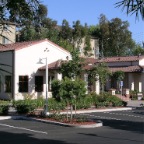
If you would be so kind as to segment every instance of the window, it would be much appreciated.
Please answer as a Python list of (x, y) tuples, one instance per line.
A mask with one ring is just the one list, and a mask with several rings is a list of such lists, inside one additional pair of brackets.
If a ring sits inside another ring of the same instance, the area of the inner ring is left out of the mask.
[(28, 76), (19, 76), (19, 92), (28, 92)]
[(42, 92), (43, 90), (43, 76), (35, 76), (35, 91), (38, 92)]
[(11, 86), (12, 80), (11, 82), (12, 77), (10, 76), (5, 76), (5, 92), (11, 92), (12, 89), (11, 88), (12, 84)]

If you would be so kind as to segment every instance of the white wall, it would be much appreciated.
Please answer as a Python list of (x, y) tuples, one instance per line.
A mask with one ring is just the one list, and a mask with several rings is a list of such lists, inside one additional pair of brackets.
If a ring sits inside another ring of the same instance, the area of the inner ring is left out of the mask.
[(144, 91), (144, 73), (130, 73), (129, 76), (129, 86), (130, 90), (138, 90), (139, 92)]
[[(44, 75), (44, 84), (45, 82), (45, 72), (43, 71), (38, 71), (38, 67), (39, 68), (46, 65), (46, 59), (45, 59), (47, 56), (48, 64), (58, 60), (59, 59), (67, 60), (66, 59), (66, 58), (68, 55), (71, 60), (71, 56), (70, 53), (66, 51), (61, 49), (55, 45), (47, 41), (45, 41), (38, 44), (27, 47), (29, 48), (24, 48), (16, 51), (15, 56), (15, 91), (16, 95), (15, 99), (20, 99), (22, 98), (22, 94), (18, 92), (19, 75), (28, 75), (29, 77), (29, 93), (35, 93), (35, 96), (39, 95), (34, 91), (34, 79), (35, 75)], [(44, 64), (38, 64), (39, 58), (44, 58), (43, 61)], [(45, 84), (44, 87), (44, 92), (40, 94), (42, 95), (45, 95)], [(47, 47), (49, 51), (48, 52), (44, 52), (44, 51)]]
[(141, 66), (144, 66), (144, 59), (141, 59), (139, 62), (140, 67)]

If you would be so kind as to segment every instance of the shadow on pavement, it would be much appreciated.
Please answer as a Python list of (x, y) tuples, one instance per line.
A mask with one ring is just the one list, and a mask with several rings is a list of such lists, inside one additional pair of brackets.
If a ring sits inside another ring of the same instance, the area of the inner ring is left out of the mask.
[(42, 137), (40, 138), (35, 138), (34, 135), (25, 133), (19, 134), (21, 133), (14, 133), (4, 132), (0, 132), (0, 143), (3, 144), (27, 144), (25, 143), (30, 144), (71, 144), (73, 143), (68, 143), (64, 141), (54, 140), (50, 139), (46, 139), (46, 136), (45, 139), (42, 139)]
[(95, 134), (93, 134), (87, 133), (89, 134), (84, 133), (80, 133), (78, 134), (89, 136), (93, 136), (99, 138), (110, 140), (121, 140), (119, 141), (124, 140), (129, 141), (129, 143), (134, 142), (143, 142), (139, 140), (126, 139), (124, 138), (116, 138), (112, 136), (113, 137), (103, 136)]
[[(106, 119), (102, 119), (101, 121), (103, 122), (103, 126), (107, 126), (113, 128), (114, 129), (118, 129), (123, 130), (132, 131), (143, 134), (144, 132), (144, 122), (134, 122), (130, 121), (118, 120)], [(93, 118), (95, 119), (93, 120), (100, 120), (100, 119)]]

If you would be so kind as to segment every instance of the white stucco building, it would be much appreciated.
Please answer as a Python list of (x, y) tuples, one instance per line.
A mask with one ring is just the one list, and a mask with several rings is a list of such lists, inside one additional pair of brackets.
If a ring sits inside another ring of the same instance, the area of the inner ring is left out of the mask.
[[(134, 56), (118, 57), (112, 57), (106, 58), (102, 60), (99, 60), (105, 62), (109, 68), (112, 73), (113, 71), (113, 73), (117, 71), (123, 71), (125, 75), (124, 77), (123, 84), (123, 88), (126, 88), (133, 91), (134, 90), (136, 90), (141, 93), (144, 92), (144, 55), (139, 56), (138, 54), (138, 56)], [(106, 90), (107, 90), (113, 87), (117, 89), (116, 82), (115, 78), (112, 77), (107, 83)]]
[[(61, 61), (66, 61), (71, 60), (71, 55), (68, 51), (48, 40), (44, 38), (44, 40), (31, 41), (27, 42), (16, 43), (12, 44), (0, 45), (0, 99), (16, 99), (14, 100), (22, 99), (28, 94), (33, 95), (33, 98), (37, 98), (40, 96), (46, 97), (46, 58), (48, 63), (48, 96), (51, 97), (51, 80), (56, 79), (62, 80), (62, 75), (58, 73), (58, 69), (61, 65)], [(91, 58), (85, 58), (85, 65), (82, 69), (88, 70), (98, 63), (106, 63), (112, 72), (121, 71), (125, 72), (125, 77), (123, 81), (123, 88), (127, 88), (131, 90), (136, 90), (139, 92), (144, 92), (144, 55), (142, 56), (138, 56), (116, 57), (109, 57), (101, 59)], [(116, 80), (112, 78), (109, 78), (106, 85), (105, 90), (109, 90), (111, 88), (117, 88)], [(92, 90), (98, 94), (100, 93), (100, 84), (98, 79), (92, 87)], [(86, 82), (86, 87), (88, 90), (88, 79), (86, 71), (84, 71), (82, 75), (83, 80)], [(42, 59), (43, 65), (38, 64), (40, 58)]]
[[(8, 99), (8, 98), (17, 100), (19, 99), (23, 99), (24, 95), (28, 94), (33, 94), (36, 99), (39, 96), (45, 96), (46, 90), (45, 86), (46, 82), (45, 72), (38, 69), (41, 67), (45, 65), (46, 65), (46, 57), (49, 64), (61, 59), (64, 60), (71, 59), (71, 57), (70, 53), (61, 47), (57, 45), (46, 39), (45, 40), (41, 40), (28, 42), (24, 42), (12, 44), (0, 45), (0, 94), (0, 98), (4, 99)], [(49, 80), (54, 77), (58, 79), (61, 79), (61, 74), (53, 72), (48, 74), (49, 76)], [(42, 65), (38, 64), (40, 58), (42, 58), (44, 64)]]
[[(111, 72), (113, 73), (118, 71), (122, 71), (124, 72), (123, 87), (124, 89), (128, 89), (134, 91), (132, 90), (136, 90), (141, 93), (144, 92), (144, 55), (139, 56), (139, 55), (137, 56), (127, 56), (119, 57), (121, 56), (113, 57), (106, 57), (101, 59), (91, 60), (93, 64), (94, 62), (95, 64), (102, 63), (106, 63), (106, 64)], [(117, 81), (113, 76), (107, 80), (107, 83), (105, 89), (107, 91), (112, 88), (117, 89), (118, 89), (117, 85)]]
[[(142, 56), (127, 56), (119, 57), (121, 56), (113, 57), (106, 57), (101, 59), (87, 58), (86, 57), (85, 64), (84, 70), (88, 70), (92, 68), (98, 64), (101, 63), (105, 63), (108, 67), (108, 68), (112, 74), (113, 74), (118, 71), (120, 71), (124, 72), (124, 79), (122, 80), (123, 82), (123, 89), (127, 89), (133, 91), (135, 90), (140, 93), (144, 93), (144, 55), (140, 55)], [(105, 91), (108, 91), (112, 88), (119, 91), (120, 90), (117, 82), (118, 82), (116, 78), (113, 76), (112, 76), (108, 78), (105, 87)], [(95, 91), (98, 95), (100, 92), (100, 85), (99, 81), (96, 81), (94, 85), (90, 88), (92, 88), (92, 91)]]

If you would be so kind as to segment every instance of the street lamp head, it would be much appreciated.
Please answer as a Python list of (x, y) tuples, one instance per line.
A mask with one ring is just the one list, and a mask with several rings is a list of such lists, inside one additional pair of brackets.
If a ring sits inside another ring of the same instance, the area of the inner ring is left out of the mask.
[(37, 64), (45, 64), (43, 63), (41, 58), (39, 58), (39, 62), (38, 60)]

